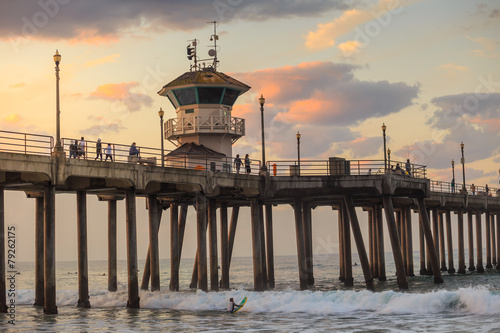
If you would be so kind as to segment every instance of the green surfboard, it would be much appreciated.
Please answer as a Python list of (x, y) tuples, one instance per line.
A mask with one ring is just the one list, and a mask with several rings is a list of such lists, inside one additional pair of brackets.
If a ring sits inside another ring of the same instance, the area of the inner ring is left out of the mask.
[(241, 301), (239, 305), (235, 305), (235, 309), (234, 309), (233, 313), (237, 313), (245, 304), (247, 300), (247, 297), (244, 297), (242, 301)]

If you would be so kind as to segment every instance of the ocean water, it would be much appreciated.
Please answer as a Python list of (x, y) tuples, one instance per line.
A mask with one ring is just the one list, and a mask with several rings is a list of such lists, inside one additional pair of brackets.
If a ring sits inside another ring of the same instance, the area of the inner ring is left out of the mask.
[[(338, 278), (338, 255), (318, 255), (314, 257), (315, 286), (308, 291), (299, 291), (297, 261), (296, 256), (276, 256), (275, 261), (276, 290), (261, 292), (253, 292), (252, 258), (233, 258), (231, 265), (231, 291), (205, 292), (189, 289), (193, 259), (181, 260), (180, 292), (168, 292), (170, 266), (168, 260), (162, 260), (160, 265), (162, 291), (158, 292), (140, 291), (140, 309), (127, 309), (126, 261), (118, 261), (118, 291), (113, 293), (107, 291), (107, 261), (89, 261), (90, 309), (77, 308), (78, 290), (77, 262), (58, 262), (56, 267), (58, 315), (44, 315), (42, 308), (32, 306), (34, 299), (34, 263), (21, 263), (17, 264), (16, 289), (15, 325), (8, 324), (8, 315), (0, 314), (2, 331), (25, 332), (204, 332), (260, 331), (267, 332), (500, 332), (500, 271), (492, 269), (483, 274), (451, 275), (443, 273), (445, 284), (434, 285), (432, 277), (418, 276), (409, 278), (409, 291), (400, 291), (397, 287), (394, 266), (391, 261), (392, 254), (386, 253), (388, 281), (375, 283), (374, 290), (366, 290), (360, 265), (353, 268), (355, 283), (354, 288), (345, 288)], [(238, 303), (245, 295), (249, 299), (243, 309), (235, 315), (225, 313), (228, 299), (232, 296)], [(140, 280), (145, 262), (140, 262)]]

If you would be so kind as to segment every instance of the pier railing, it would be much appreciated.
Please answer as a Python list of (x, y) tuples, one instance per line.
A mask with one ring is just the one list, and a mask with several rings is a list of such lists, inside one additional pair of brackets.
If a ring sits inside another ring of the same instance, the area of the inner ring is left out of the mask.
[[(463, 184), (459, 183), (455, 183), (440, 181), (436, 181), (432, 180), (430, 183), (431, 191), (437, 192), (457, 194), (455, 193), (463, 193)], [(465, 190), (468, 195), (476, 196), (480, 197), (489, 196), (496, 197), (500, 197), (500, 188), (481, 186), (483, 185), (474, 185), (474, 192), (471, 188), (472, 184), (468, 185), (466, 183)]]
[(51, 136), (34, 134), (9, 131), (0, 131), (0, 151), (7, 152), (11, 152), (27, 154), (46, 155), (51, 155), (54, 144), (54, 140)]

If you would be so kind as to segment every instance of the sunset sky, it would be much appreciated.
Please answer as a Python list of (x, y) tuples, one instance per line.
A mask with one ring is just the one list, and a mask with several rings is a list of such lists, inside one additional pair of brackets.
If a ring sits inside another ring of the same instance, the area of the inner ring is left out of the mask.
[[(301, 133), (301, 156), (305, 159), (325, 159), (336, 156), (352, 159), (383, 159), (382, 122), (387, 125), (388, 146), (393, 160), (410, 160), (428, 166), (430, 179), (451, 181), (451, 160), (460, 161), (460, 141), (465, 144), (467, 182), (498, 188), (500, 160), (500, 3), (494, 0), (403, 0), (399, 1), (315, 0), (219, 0), (211, 1), (153, 0), (131, 1), (23, 0), (0, 2), (0, 51), (2, 55), (0, 90), (0, 129), (55, 136), (55, 80), (53, 56), (57, 48), (61, 55), (61, 136), (65, 138), (85, 138), (129, 144), (134, 140), (139, 146), (160, 147), (158, 108), (163, 107), (167, 119), (176, 116), (167, 98), (157, 95), (162, 86), (190, 69), (185, 50), (189, 40), (198, 39), (203, 53), (214, 30), (209, 21), (218, 21), (220, 70), (253, 87), (235, 104), (233, 116), (245, 118), (247, 135), (233, 146), (233, 154), (250, 153), (253, 158), (260, 159), (260, 116), (258, 97), (265, 96), (266, 155), (269, 160), (296, 158), (296, 131)], [(24, 209), (5, 213), (27, 225), (24, 236), (28, 244), (33, 236), (34, 202), (23, 198)], [(95, 238), (105, 240), (106, 206), (89, 199), (89, 227), (99, 222), (104, 231)], [(72, 195), (59, 195), (58, 208), (73, 211), (76, 200)], [(69, 253), (63, 251), (64, 239), (57, 260), (76, 260), (74, 242)], [(6, 202), (16, 205), (25, 194), (7, 194)], [(277, 208), (277, 215), (292, 218), (291, 208)], [(148, 224), (140, 225), (140, 249), (146, 244), (142, 233)], [(321, 219), (333, 219), (331, 210), (323, 209)], [(277, 252), (284, 254), (295, 250), (284, 244)], [(96, 249), (90, 249), (90, 259), (102, 259)], [(33, 260), (32, 252), (26, 249), (23, 259)], [(294, 234), (292, 224), (287, 224), (286, 233)], [(162, 246), (162, 252), (168, 259), (168, 246)], [(71, 221), (71, 232), (77, 230)], [(166, 149), (174, 148), (166, 141)]]

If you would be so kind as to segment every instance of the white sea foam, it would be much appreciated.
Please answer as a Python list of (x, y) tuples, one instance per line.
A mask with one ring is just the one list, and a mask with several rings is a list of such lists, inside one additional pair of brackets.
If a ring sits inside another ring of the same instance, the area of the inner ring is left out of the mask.
[[(243, 310), (254, 313), (270, 312), (279, 313), (303, 313), (323, 315), (349, 313), (362, 311), (384, 314), (430, 314), (439, 313), (500, 314), (500, 294), (490, 291), (485, 287), (469, 287), (451, 291), (442, 290), (423, 293), (407, 293), (391, 291), (380, 292), (362, 291), (278, 291), (258, 292), (239, 290), (216, 292), (180, 292), (176, 293), (167, 291), (157, 292), (140, 292), (140, 302), (141, 308), (178, 310), (185, 311), (223, 311), (226, 307), (228, 299), (232, 296), (238, 303), (243, 297), (248, 296), (248, 301)], [(91, 291), (90, 300), (93, 308), (125, 307), (128, 298), (126, 289), (122, 289), (117, 292), (97, 291)], [(57, 293), (57, 302), (59, 306), (75, 306), (78, 298), (78, 292), (74, 290), (64, 290)], [(19, 291), (17, 304), (32, 304), (34, 300), (34, 291)]]

